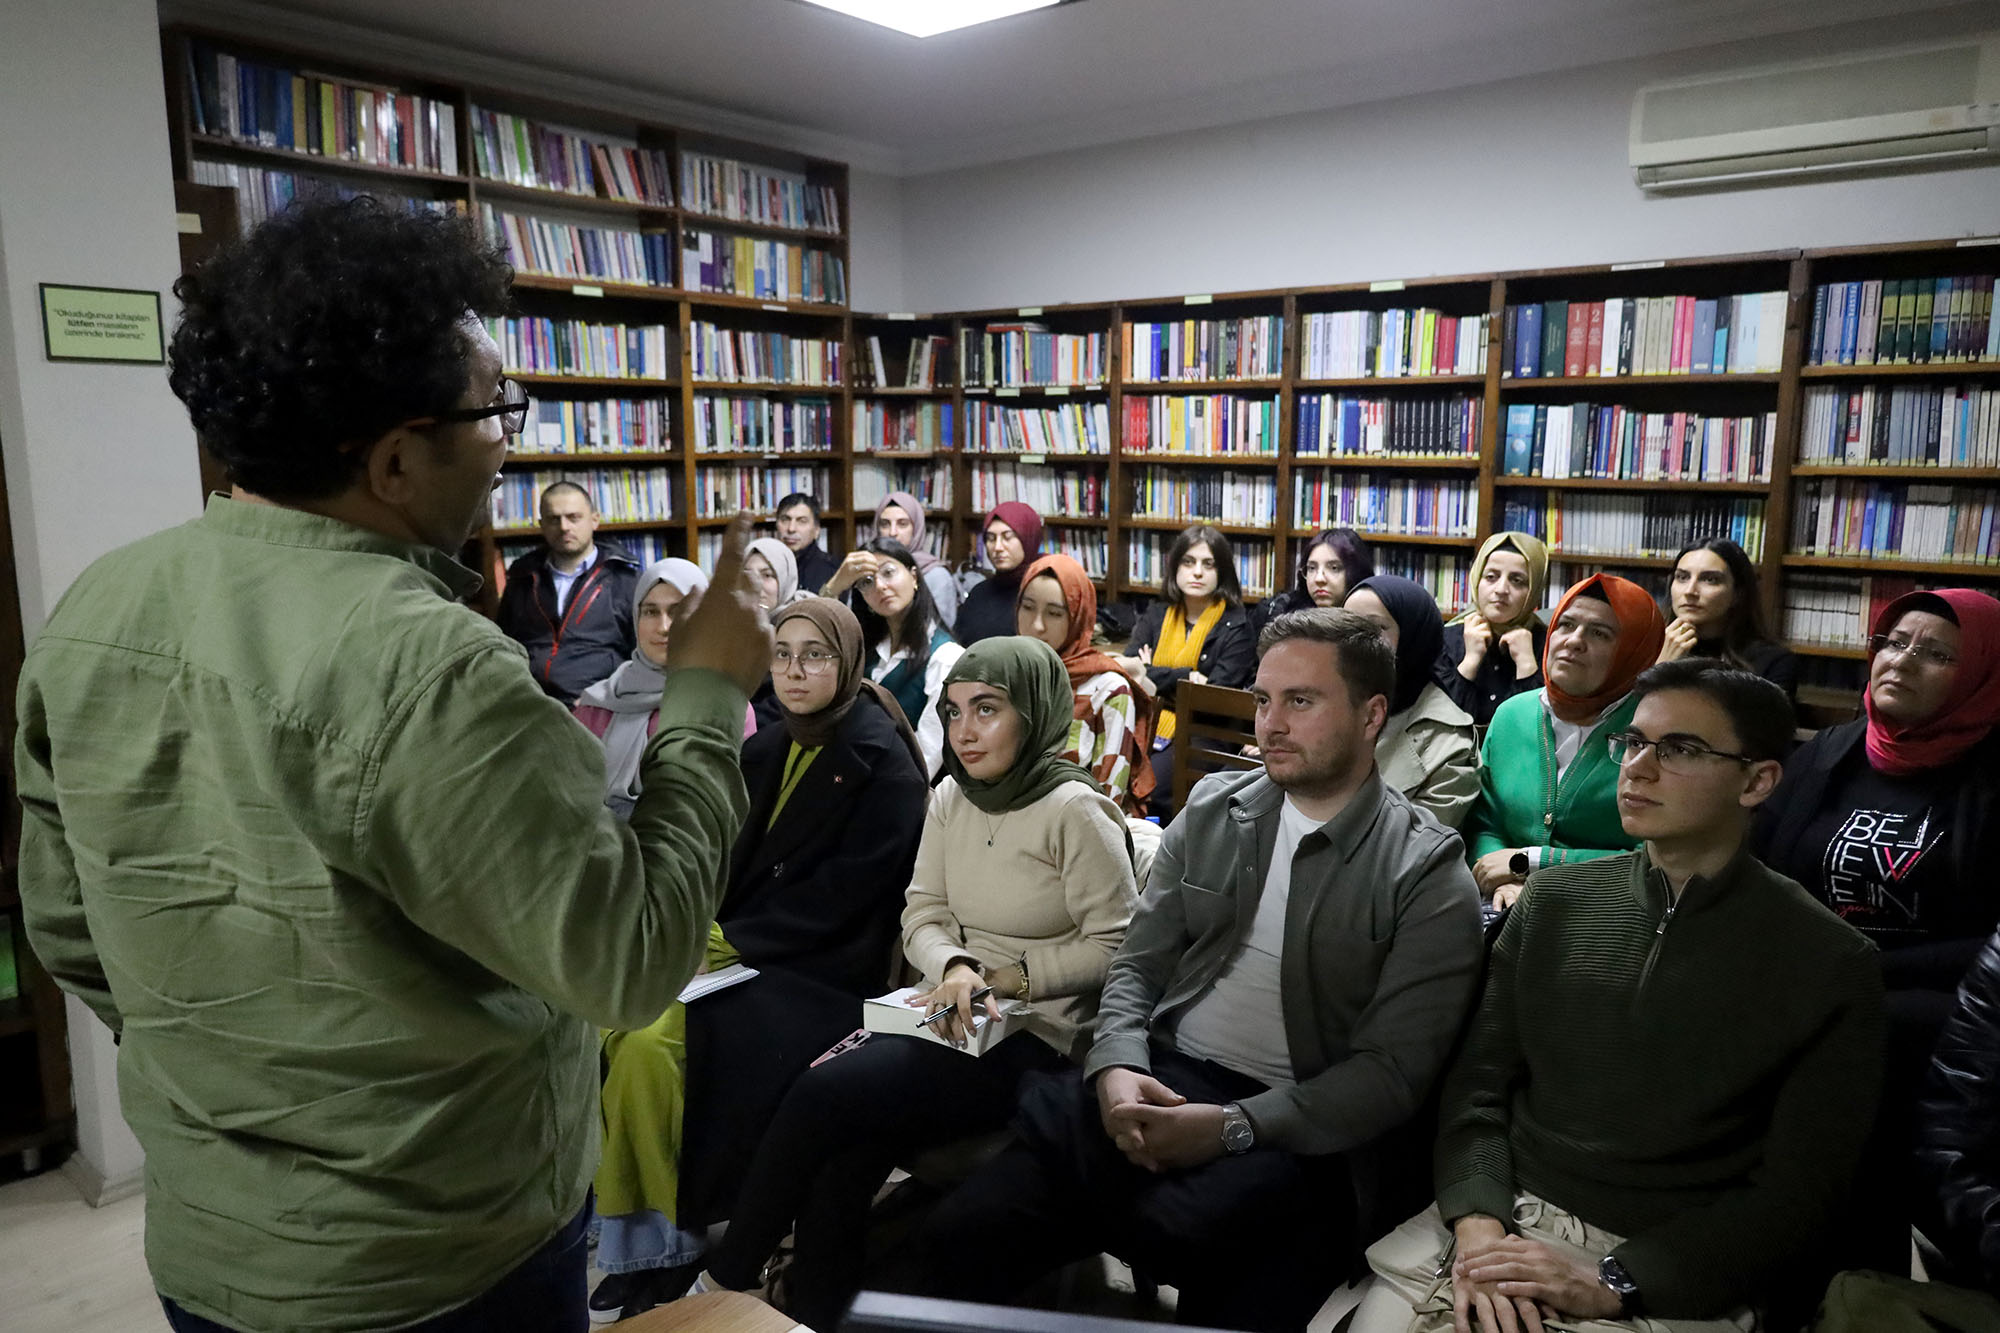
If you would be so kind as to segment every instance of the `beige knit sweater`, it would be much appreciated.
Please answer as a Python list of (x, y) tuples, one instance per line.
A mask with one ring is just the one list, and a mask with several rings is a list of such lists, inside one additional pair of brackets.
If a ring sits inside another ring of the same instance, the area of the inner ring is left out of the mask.
[(988, 815), (972, 804), (949, 776), (933, 791), (902, 921), (905, 956), (933, 986), (953, 959), (969, 956), (990, 968), (1026, 958), (1033, 1012), (1025, 1028), (1068, 1055), (1082, 1025), (1094, 1015), (1100, 988), (1137, 905), (1137, 892), (1123, 815), (1101, 790), (1078, 782), (1066, 783), (1033, 804), (1006, 814)]

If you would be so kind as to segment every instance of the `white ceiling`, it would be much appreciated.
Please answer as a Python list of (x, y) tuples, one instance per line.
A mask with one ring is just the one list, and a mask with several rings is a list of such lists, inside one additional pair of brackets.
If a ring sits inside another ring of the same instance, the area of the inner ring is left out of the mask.
[(355, 42), (453, 53), (478, 65), (487, 57), (628, 88), (648, 97), (718, 109), (746, 129), (792, 129), (788, 140), (900, 175), (1420, 93), (1934, 8), (1938, 0), (1146, 0), (1086, 0), (920, 41), (795, 0), (288, 0), (278, 14), (238, 0), (163, 0), (170, 16), (262, 21), (247, 30), (312, 40), (353, 24)]

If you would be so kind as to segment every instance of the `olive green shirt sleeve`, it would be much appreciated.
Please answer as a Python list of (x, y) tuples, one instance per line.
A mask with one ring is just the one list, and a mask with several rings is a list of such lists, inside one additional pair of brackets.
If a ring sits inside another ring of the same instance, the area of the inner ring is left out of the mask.
[(749, 808), (739, 762), (745, 695), (718, 673), (686, 669), (670, 676), (641, 769), (642, 794), (626, 824), (605, 808), (602, 747), (561, 705), (544, 695), (505, 647), (488, 642), (459, 652), (442, 664), (390, 716), (354, 801), (359, 876), (380, 888), (413, 923), (518, 986), (598, 1026), (635, 1030), (657, 1019), (697, 969), (727, 880), (730, 849)]

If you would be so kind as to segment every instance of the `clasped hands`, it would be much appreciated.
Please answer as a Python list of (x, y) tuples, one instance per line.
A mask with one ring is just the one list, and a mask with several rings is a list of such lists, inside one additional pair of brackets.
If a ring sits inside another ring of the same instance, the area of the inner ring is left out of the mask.
[(1594, 1267), (1537, 1241), (1509, 1233), (1499, 1220), (1478, 1215), (1461, 1218), (1456, 1225), (1457, 1247), (1452, 1267), (1455, 1333), (1543, 1333), (1545, 1321), (1564, 1316), (1589, 1319), (1617, 1319), (1621, 1313), (1620, 1299), (1599, 1281)]
[(1095, 1087), (1103, 1130), (1127, 1160), (1154, 1174), (1201, 1165), (1223, 1155), (1223, 1115), (1220, 1105), (1191, 1102), (1152, 1076), (1130, 1069), (1112, 1068), (1098, 1076)]

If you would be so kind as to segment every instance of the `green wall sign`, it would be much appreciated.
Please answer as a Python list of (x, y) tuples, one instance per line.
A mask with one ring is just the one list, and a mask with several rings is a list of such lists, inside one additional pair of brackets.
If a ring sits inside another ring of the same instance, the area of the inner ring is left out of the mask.
[(40, 284), (46, 355), (49, 361), (111, 362), (163, 364), (165, 360), (160, 297), (157, 291), (55, 285)]

